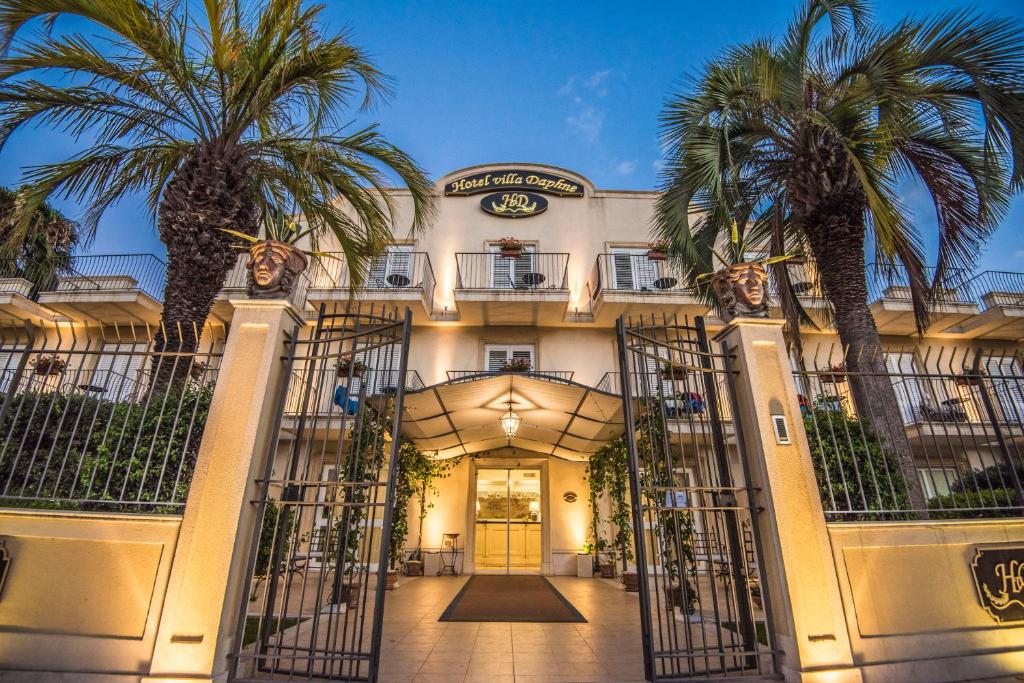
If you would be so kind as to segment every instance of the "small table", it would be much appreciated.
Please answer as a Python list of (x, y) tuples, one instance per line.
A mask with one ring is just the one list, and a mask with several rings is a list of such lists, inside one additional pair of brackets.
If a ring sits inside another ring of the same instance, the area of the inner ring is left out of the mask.
[(87, 393), (102, 394), (106, 392), (106, 387), (103, 386), (85, 383), (86, 384), (79, 384), (77, 388)]
[(453, 577), (459, 574), (457, 565), (458, 553), (458, 541), (459, 533), (444, 533), (441, 546), (439, 553), (441, 562), (441, 566), (438, 572), (438, 577), (449, 572)]
[(387, 276), (386, 281), (395, 288), (401, 288), (408, 287), (411, 281), (410, 278), (402, 274), (394, 273)]
[(522, 277), (522, 281), (527, 285), (534, 289), (546, 281), (546, 276), (541, 273), (535, 272), (527, 272)]
[(665, 290), (670, 289), (676, 286), (678, 282), (677, 278), (669, 277), (663, 277), (656, 280), (652, 283), (655, 288), (659, 290)]

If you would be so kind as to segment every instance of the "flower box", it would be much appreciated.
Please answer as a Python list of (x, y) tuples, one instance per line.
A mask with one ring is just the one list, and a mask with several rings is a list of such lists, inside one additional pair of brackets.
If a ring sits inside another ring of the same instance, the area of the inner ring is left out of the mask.
[(648, 260), (658, 262), (665, 261), (667, 258), (667, 254), (665, 251), (654, 249), (650, 249), (646, 254)]
[(841, 364), (831, 367), (829, 372), (822, 373), (819, 375), (819, 379), (822, 383), (831, 384), (838, 384), (845, 383), (847, 379), (845, 364)]
[(981, 378), (979, 374), (971, 374), (963, 373), (965, 374), (956, 375), (955, 382), (957, 386), (977, 386), (980, 384)]
[(680, 364), (666, 363), (662, 368), (661, 373), (663, 380), (681, 380), (685, 379), (686, 373), (686, 367)]
[(519, 258), (523, 253), (525, 244), (516, 238), (510, 237), (499, 239), (498, 244), (501, 257), (510, 258)]
[(350, 375), (354, 378), (362, 378), (367, 368), (365, 364), (359, 361), (354, 361), (349, 358), (336, 361), (337, 377), (346, 377)]
[(55, 355), (40, 355), (33, 361), (33, 366), (35, 374), (43, 376), (55, 376), (63, 374), (67, 366), (67, 361)]
[(506, 363), (500, 368), (499, 372), (529, 372), (532, 366), (529, 361), (519, 360), (513, 360)]

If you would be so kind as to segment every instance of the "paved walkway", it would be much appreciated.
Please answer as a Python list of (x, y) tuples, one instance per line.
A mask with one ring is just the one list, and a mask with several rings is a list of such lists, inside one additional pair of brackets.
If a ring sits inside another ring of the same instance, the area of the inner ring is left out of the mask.
[(399, 588), (387, 596), (380, 683), (592, 683), (643, 681), (643, 671), (639, 625), (638, 596), (624, 592), (617, 581), (568, 577), (548, 577), (558, 590), (583, 614), (588, 623), (537, 624), (533, 623), (471, 623), (437, 622), (438, 618), (464, 584), (467, 577), (403, 579)]

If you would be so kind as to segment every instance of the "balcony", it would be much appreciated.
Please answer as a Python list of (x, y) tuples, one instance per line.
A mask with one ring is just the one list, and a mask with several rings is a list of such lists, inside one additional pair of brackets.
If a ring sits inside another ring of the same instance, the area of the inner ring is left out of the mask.
[[(883, 275), (873, 276), (872, 271), (873, 265), (868, 265), (868, 301), (880, 334), (911, 335), (917, 331), (910, 289), (905, 272), (899, 270), (887, 276)], [(980, 312), (974, 292), (973, 282), (965, 271), (952, 271), (948, 278), (949, 286), (937, 292), (930, 310), (930, 323), (928, 332), (933, 335), (947, 332), (954, 334), (960, 333), (960, 325)], [(934, 274), (933, 269), (926, 269), (926, 275), (930, 280)]]
[(610, 325), (620, 315), (640, 316), (644, 315), (693, 316), (705, 314), (708, 307), (685, 282), (683, 275), (677, 267), (665, 261), (652, 261), (643, 253), (605, 253), (598, 255), (585, 289), (594, 323), (601, 325)]
[(562, 322), (569, 302), (568, 273), (568, 253), (552, 253), (525, 252), (519, 257), (505, 257), (495, 252), (467, 253), (456, 253), (457, 277), (455, 299), (462, 322), (473, 325), (556, 325)]
[(433, 302), (435, 287), (435, 278), (428, 253), (399, 250), (393, 250), (375, 259), (363, 287), (359, 290), (352, 287), (349, 267), (343, 253), (333, 253), (334, 258), (323, 258), (312, 264), (309, 270), (309, 286), (306, 300), (316, 309), (323, 303), (331, 307), (335, 302), (351, 300), (386, 302), (400, 307), (409, 306), (413, 312), (414, 322), (421, 322), (429, 318), (433, 312)]
[(28, 280), (8, 284), (15, 295), (34, 299), (41, 306), (53, 312), (76, 321), (95, 320), (105, 323), (157, 323), (161, 317), (163, 292), (166, 278), (166, 263), (152, 254), (129, 254), (122, 255), (73, 256), (71, 267), (55, 277), (45, 278), (33, 287)]

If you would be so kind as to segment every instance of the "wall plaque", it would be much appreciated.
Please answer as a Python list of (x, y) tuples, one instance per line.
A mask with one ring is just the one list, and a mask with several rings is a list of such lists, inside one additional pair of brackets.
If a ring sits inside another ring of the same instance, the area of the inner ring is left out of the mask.
[(574, 503), (578, 498), (577, 493), (573, 491), (566, 491), (563, 495), (564, 500), (569, 503)]
[(544, 212), (548, 207), (548, 202), (546, 198), (538, 194), (530, 192), (501, 192), (487, 195), (481, 199), (481, 208), (487, 213), (501, 217), (514, 218), (534, 216)]
[(563, 197), (583, 197), (583, 186), (577, 181), (567, 177), (536, 171), (511, 170), (496, 172), (484, 172), (467, 175), (445, 184), (444, 193), (448, 196), (467, 196), (479, 193), (512, 190), (520, 190), (538, 192)]
[(980, 602), (985, 611), (997, 622), (1002, 623), (1024, 621), (1024, 546), (976, 547), (976, 553), (971, 565)]

